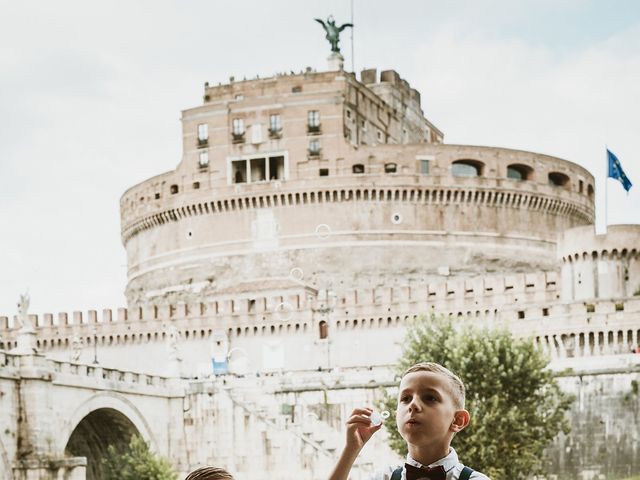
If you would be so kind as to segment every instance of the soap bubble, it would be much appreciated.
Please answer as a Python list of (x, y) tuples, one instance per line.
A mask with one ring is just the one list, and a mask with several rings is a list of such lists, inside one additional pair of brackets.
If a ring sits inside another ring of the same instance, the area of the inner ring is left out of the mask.
[(293, 270), (292, 268), (289, 275), (292, 280), (297, 281), (302, 281), (303, 277), (304, 277), (304, 273), (302, 269), (298, 267), (294, 267)]
[(274, 312), (277, 318), (281, 321), (285, 322), (291, 319), (293, 315), (294, 309), (290, 303), (286, 302), (281, 302), (274, 308)]
[(381, 424), (382, 424), (383, 420), (388, 418), (391, 414), (387, 411), (384, 411), (379, 413), (374, 411), (370, 414), (370, 419), (372, 426), (377, 426)]
[(325, 239), (329, 237), (331, 234), (331, 228), (326, 224), (318, 224), (315, 230), (316, 235), (321, 239)]
[[(235, 347), (230, 350), (227, 354), (228, 368), (230, 373), (239, 375), (243, 375), (247, 373), (249, 369), (249, 360), (248, 355), (246, 350), (240, 347)], [(238, 351), (238, 353), (232, 358), (232, 355)]]

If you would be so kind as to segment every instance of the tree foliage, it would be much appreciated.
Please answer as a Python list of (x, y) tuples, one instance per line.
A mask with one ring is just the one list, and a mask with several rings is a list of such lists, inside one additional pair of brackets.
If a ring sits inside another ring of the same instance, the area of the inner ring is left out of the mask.
[(132, 436), (126, 449), (119, 449), (111, 445), (108, 448), (101, 465), (103, 480), (177, 480), (177, 475), (173, 470), (169, 462), (165, 459), (157, 457), (151, 452), (147, 443), (140, 436)]
[[(432, 316), (418, 320), (408, 329), (402, 356), (397, 366), (398, 379), (404, 370), (415, 363), (429, 361), (440, 363), (460, 376), (466, 387), (466, 408), (471, 414), (470, 425), (454, 437), (452, 444), (464, 463), (490, 476), (493, 480), (525, 478), (543, 471), (543, 450), (561, 430), (568, 434), (569, 428), (565, 414), (574, 399), (561, 391), (551, 371), (547, 369), (548, 359), (527, 339), (515, 339), (507, 329), (492, 329), (472, 327), (465, 323), (455, 326), (451, 321)], [(395, 422), (386, 422), (392, 448), (404, 457), (408, 448), (396, 429)], [(397, 399), (388, 394), (383, 401), (383, 409), (396, 411)]]

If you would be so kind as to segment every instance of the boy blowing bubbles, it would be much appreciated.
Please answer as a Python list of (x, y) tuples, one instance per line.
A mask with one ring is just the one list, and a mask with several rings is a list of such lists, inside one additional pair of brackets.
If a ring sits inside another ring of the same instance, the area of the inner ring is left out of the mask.
[[(369, 477), (368, 480), (468, 480), (489, 479), (485, 475), (474, 471), (460, 463), (456, 452), (450, 445), (453, 436), (468, 425), (470, 418), (469, 412), (464, 409), (465, 397), (465, 388), (461, 380), (453, 372), (436, 363), (427, 362), (414, 365), (403, 374), (399, 388), (398, 403), (396, 414), (397, 429), (409, 448), (405, 466), (397, 468), (389, 466)], [(346, 444), (338, 462), (331, 475), (329, 480), (347, 480), (352, 466), (360, 451), (371, 437), (380, 429), (382, 425), (373, 426), (370, 420), (370, 416), (373, 410), (369, 408), (356, 408), (347, 422)]]

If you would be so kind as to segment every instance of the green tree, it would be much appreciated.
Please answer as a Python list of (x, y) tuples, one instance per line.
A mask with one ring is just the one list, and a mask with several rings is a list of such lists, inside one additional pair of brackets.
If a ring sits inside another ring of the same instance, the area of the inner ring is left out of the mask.
[[(546, 368), (548, 360), (533, 344), (530, 339), (515, 339), (507, 329), (476, 328), (466, 323), (454, 325), (451, 321), (432, 315), (415, 321), (408, 329), (402, 356), (397, 366), (398, 379), (404, 370), (415, 363), (429, 361), (440, 363), (453, 371), (461, 377), (466, 387), (466, 408), (471, 414), (470, 425), (454, 437), (452, 444), (460, 454), (464, 463), (488, 475), (494, 480), (524, 478), (543, 471), (543, 450), (561, 430), (568, 434), (569, 428), (565, 415), (574, 399), (560, 390), (552, 372)], [(406, 455), (407, 448), (393, 421), (384, 423), (390, 434), (390, 445), (398, 454)], [(397, 399), (387, 393), (382, 403), (384, 409), (396, 411)]]
[(156, 457), (150, 450), (148, 445), (141, 437), (134, 435), (125, 449), (119, 449), (110, 444), (101, 465), (103, 480), (177, 480), (177, 475), (173, 470), (169, 462), (165, 459)]

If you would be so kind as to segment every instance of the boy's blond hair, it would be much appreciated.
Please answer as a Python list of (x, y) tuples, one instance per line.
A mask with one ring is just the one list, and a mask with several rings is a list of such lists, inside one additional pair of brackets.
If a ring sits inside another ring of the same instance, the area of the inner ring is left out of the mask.
[(420, 362), (410, 367), (402, 374), (402, 378), (410, 373), (424, 371), (436, 373), (444, 375), (448, 379), (450, 388), (448, 389), (457, 409), (464, 409), (465, 403), (465, 388), (464, 384), (460, 378), (450, 370), (435, 362)]
[(234, 480), (232, 475), (224, 469), (216, 467), (202, 467), (195, 470), (188, 475), (184, 480)]

